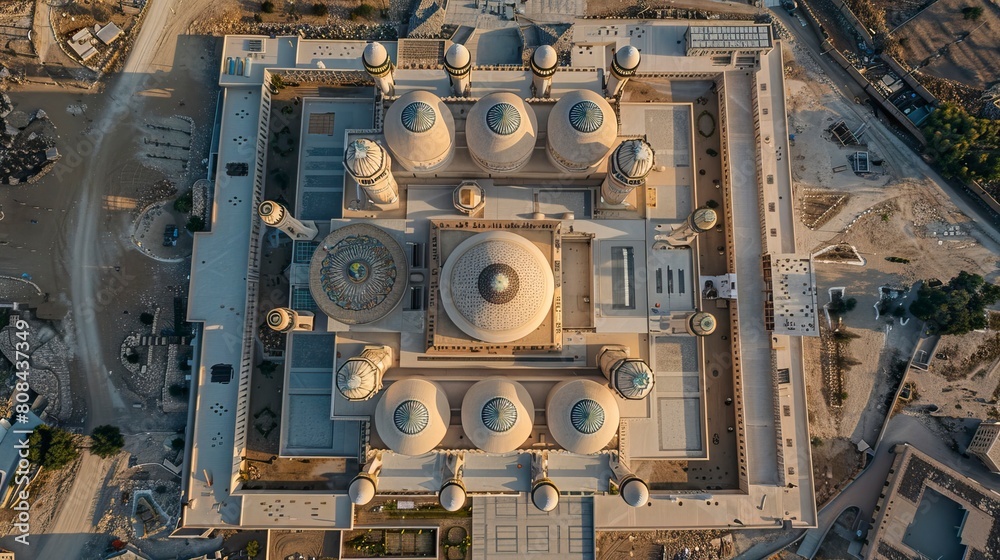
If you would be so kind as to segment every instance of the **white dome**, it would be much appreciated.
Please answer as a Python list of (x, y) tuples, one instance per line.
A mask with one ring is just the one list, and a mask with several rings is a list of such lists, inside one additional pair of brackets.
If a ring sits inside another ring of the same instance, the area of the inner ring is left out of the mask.
[(620, 493), (624, 501), (629, 505), (633, 507), (640, 507), (646, 504), (649, 498), (649, 491), (648, 487), (644, 481), (636, 477), (632, 477), (625, 480), (620, 489)]
[(471, 61), (471, 55), (468, 49), (463, 45), (455, 42), (447, 51), (445, 55), (445, 63), (452, 68), (461, 70), (470, 65)]
[(521, 384), (503, 377), (494, 376), (483, 380), (473, 385), (466, 394), (462, 406), (462, 425), (467, 436), (478, 448), (489, 453), (506, 453), (516, 450), (526, 441), (532, 430), (534, 414), (534, 405), (530, 395)]
[(704, 207), (695, 210), (688, 219), (691, 226), (696, 232), (703, 233), (715, 227), (718, 217), (716, 211), (710, 208)]
[(448, 316), (457, 327), (475, 339), (492, 343), (512, 342), (525, 337), (537, 328), (550, 313), (554, 290), (554, 280), (550, 262), (535, 245), (521, 236), (509, 232), (491, 231), (475, 235), (460, 243), (449, 255), (444, 265), (440, 279), (441, 302)]
[(634, 72), (639, 65), (641, 57), (639, 50), (635, 47), (631, 45), (627, 45), (620, 48), (614, 55), (614, 61), (620, 69)]
[(450, 407), (445, 393), (436, 383), (416, 378), (407, 378), (393, 383), (385, 391), (376, 407), (375, 424), (379, 437), (391, 450), (404, 455), (421, 455), (430, 451), (442, 440), (450, 422)]
[(560, 496), (557, 488), (551, 481), (544, 479), (534, 485), (531, 492), (531, 499), (534, 506), (538, 509), (544, 512), (549, 512), (555, 509), (558, 505)]
[(266, 316), (266, 322), (271, 329), (280, 332), (286, 332), (292, 329), (297, 315), (294, 310), (287, 308), (275, 308), (268, 312)]
[(336, 385), (338, 390), (346, 399), (354, 401), (370, 399), (382, 388), (381, 375), (378, 366), (371, 361), (360, 357), (356, 357), (345, 361), (336, 372)]
[(621, 174), (625, 179), (632, 180), (644, 179), (651, 170), (654, 164), (655, 156), (651, 146), (642, 139), (631, 139), (621, 143), (612, 155), (613, 171)]
[(522, 167), (529, 160), (536, 143), (537, 133), (537, 122), (534, 110), (519, 97), (510, 92), (497, 92), (485, 96), (475, 103), (469, 110), (466, 121), (466, 138), (469, 150), (475, 162), (487, 172), (512, 172)]
[(366, 138), (362, 138), (353, 141), (348, 146), (344, 158), (344, 165), (348, 172), (356, 179), (362, 179), (373, 178), (383, 171), (388, 163), (386, 153), (378, 143)]
[(376, 493), (376, 488), (375, 483), (367, 476), (362, 474), (355, 477), (352, 481), (349, 487), (348, 492), (349, 497), (354, 505), (361, 506), (368, 504), (374, 497)]
[(546, 404), (548, 430), (559, 445), (568, 451), (580, 454), (593, 454), (605, 448), (618, 431), (620, 416), (618, 405), (612, 392), (604, 385), (585, 379), (576, 379), (559, 383), (549, 393)]
[(549, 45), (542, 45), (536, 49), (532, 55), (531, 62), (531, 67), (534, 72), (544, 74), (555, 69), (558, 64), (558, 55), (555, 49)]
[(617, 119), (611, 106), (602, 96), (589, 90), (576, 90), (562, 97), (553, 107), (548, 117), (547, 138), (548, 154), (555, 165), (569, 172), (585, 172), (597, 166), (610, 153), (618, 134)]
[(410, 172), (430, 172), (446, 166), (452, 159), (455, 147), (455, 123), (451, 112), (443, 101), (433, 93), (421, 90), (407, 92), (391, 104), (386, 112), (384, 120), (384, 132), (387, 143), (398, 163)]
[(384, 46), (377, 41), (367, 44), (363, 52), (363, 61), (366, 66), (375, 67), (382, 66), (388, 59), (388, 54)]
[(645, 398), (652, 390), (654, 382), (653, 372), (645, 361), (635, 358), (621, 360), (611, 370), (611, 380), (614, 387), (623, 398), (631, 400), (637, 400)]
[(460, 483), (451, 481), (444, 485), (439, 494), (439, 502), (444, 509), (451, 512), (455, 512), (465, 506), (467, 495), (465, 488)]

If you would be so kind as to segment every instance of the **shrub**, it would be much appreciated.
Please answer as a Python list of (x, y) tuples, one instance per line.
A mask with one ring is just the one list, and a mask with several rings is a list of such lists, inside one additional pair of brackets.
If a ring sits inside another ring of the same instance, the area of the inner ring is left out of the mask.
[(142, 324), (148, 326), (152, 326), (154, 319), (154, 315), (147, 312), (142, 312), (139, 319)]
[(260, 551), (260, 545), (258, 541), (252, 540), (247, 544), (246, 549), (247, 554), (250, 558), (254, 558), (259, 555)]
[(260, 12), (268, 14), (273, 13), (275, 9), (274, 3), (270, 0), (266, 0), (261, 3), (261, 7)]
[(812, 436), (811, 440), (811, 445), (817, 447), (822, 446), (824, 442), (823, 441), (820, 437), (816, 436)]
[(168, 387), (168, 392), (171, 396), (180, 399), (186, 399), (189, 393), (189, 389), (185, 386), (178, 384), (173, 384)]
[(186, 229), (192, 232), (196, 232), (203, 231), (205, 227), (204, 220), (199, 216), (191, 216), (188, 221), (186, 225)]
[(133, 350), (129, 350), (131, 351), (125, 356), (127, 362), (131, 364), (137, 364), (140, 362), (141, 358), (139, 354)]
[(980, 5), (975, 7), (965, 7), (961, 10), (963, 15), (966, 20), (978, 21), (981, 17), (983, 13), (983, 9)]
[(59, 469), (67, 465), (77, 457), (78, 453), (71, 433), (61, 429), (44, 425), (42, 425), (35, 429), (29, 438), (28, 460), (45, 468)]
[(254, 15), (253, 13), (253, 19), (255, 23), (260, 23), (264, 22), (262, 17), (259, 13), (255, 13)]
[(328, 7), (323, 3), (315, 3), (312, 7), (312, 11), (313, 15), (318, 16), (324, 16), (328, 15)]
[(945, 285), (934, 287), (925, 284), (919, 290), (917, 299), (909, 306), (910, 313), (917, 318), (928, 323), (930, 331), (935, 334), (964, 334), (974, 330), (985, 329), (987, 325), (985, 309), (1000, 300), (1000, 286), (987, 282), (979, 275), (961, 271), (958, 276), (954, 277)]
[(177, 451), (184, 449), (185, 445), (185, 441), (181, 438), (174, 438), (171, 443), (171, 448)]
[(361, 4), (351, 10), (350, 15), (351, 20), (366, 19), (370, 19), (374, 17), (377, 12), (375, 8), (368, 4)]
[(193, 206), (193, 194), (189, 191), (176, 199), (173, 206), (176, 211), (183, 213), (188, 213), (192, 210)]
[(107, 425), (103, 425), (95, 428), (91, 435), (92, 443), (91, 452), (99, 457), (106, 458), (110, 457), (118, 453), (124, 446), (125, 442), (120, 430), (117, 426)]

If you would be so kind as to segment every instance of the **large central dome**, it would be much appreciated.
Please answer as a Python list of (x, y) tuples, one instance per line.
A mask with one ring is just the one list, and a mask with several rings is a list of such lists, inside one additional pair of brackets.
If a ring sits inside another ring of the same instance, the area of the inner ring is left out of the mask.
[(554, 289), (554, 280), (551, 266), (543, 253), (527, 239), (509, 232), (493, 231), (474, 235), (458, 245), (445, 262), (440, 282), (441, 301), (450, 319), (464, 332), (475, 339), (492, 343), (503, 343), (516, 341), (528, 335), (544, 321), (551, 308)]

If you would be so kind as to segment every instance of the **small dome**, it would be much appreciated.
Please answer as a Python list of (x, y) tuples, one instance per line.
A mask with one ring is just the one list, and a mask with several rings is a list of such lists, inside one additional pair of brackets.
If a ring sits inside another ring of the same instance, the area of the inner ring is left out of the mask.
[(558, 506), (560, 494), (554, 483), (544, 478), (533, 486), (531, 493), (532, 504), (538, 509), (544, 512), (549, 512), (553, 510)]
[(388, 54), (384, 46), (377, 41), (367, 44), (363, 52), (363, 63), (367, 69), (378, 69), (386, 64), (389, 60)]
[(446, 67), (451, 67), (447, 70), (462, 70), (469, 66), (471, 62), (471, 55), (468, 49), (463, 44), (455, 43), (446, 51), (445, 58)]
[(692, 333), (698, 336), (706, 336), (712, 334), (716, 329), (717, 324), (715, 318), (711, 313), (705, 312), (697, 312), (692, 315), (689, 320), (689, 323)]
[(441, 302), (448, 316), (457, 327), (471, 337), (485, 342), (498, 343), (512, 342), (525, 337), (541, 325), (551, 311), (554, 288), (554, 278), (549, 261), (534, 244), (519, 235), (502, 231), (491, 231), (472, 236), (458, 245), (447, 258), (440, 277)]
[(576, 90), (562, 97), (553, 107), (549, 115), (547, 129), (547, 146), (550, 159), (556, 165), (570, 172), (583, 172), (592, 170), (604, 160), (613, 146), (618, 134), (617, 119), (611, 106), (602, 96), (589, 90)]
[(614, 56), (614, 61), (620, 69), (633, 72), (639, 67), (641, 56), (639, 51), (635, 46), (627, 45), (619, 49)]
[(462, 406), (462, 425), (467, 436), (478, 448), (489, 453), (505, 453), (515, 450), (525, 442), (532, 430), (534, 411), (534, 405), (528, 392), (521, 384), (503, 377), (489, 377), (473, 385), (466, 394)]
[(652, 390), (654, 382), (653, 373), (645, 361), (635, 358), (622, 360), (612, 369), (611, 376), (612, 385), (623, 398), (631, 400), (637, 400), (645, 398)]
[(604, 385), (585, 379), (576, 379), (559, 383), (550, 391), (546, 405), (547, 422), (549, 431), (558, 444), (568, 451), (580, 454), (592, 454), (604, 449), (617, 433), (619, 426), (620, 415), (617, 402), (612, 392)]
[(704, 207), (695, 210), (690, 216), (689, 221), (692, 228), (697, 232), (702, 233), (710, 230), (716, 226), (718, 217), (716, 211), (710, 208)]
[(626, 180), (640, 180), (645, 178), (653, 167), (655, 156), (651, 146), (642, 139), (632, 139), (621, 143), (612, 155), (614, 170), (622, 175)]
[(347, 399), (353, 401), (367, 400), (376, 394), (382, 388), (381, 373), (377, 365), (364, 358), (353, 358), (344, 362), (336, 372), (336, 385), (339, 392)]
[(455, 147), (455, 123), (451, 112), (443, 101), (436, 95), (427, 91), (417, 90), (406, 93), (392, 103), (386, 112), (384, 120), (384, 132), (387, 144), (399, 164), (409, 172), (429, 172), (442, 168), (450, 162), (453, 156)]
[(420, 378), (407, 378), (393, 383), (385, 390), (376, 407), (375, 418), (375, 426), (379, 437), (388, 448), (397, 453), (405, 455), (421, 455), (432, 450), (443, 438), (450, 422), (450, 406), (443, 390), (435, 383)]
[(639, 507), (643, 506), (648, 502), (649, 496), (649, 491), (648, 487), (644, 481), (636, 477), (632, 477), (625, 480), (620, 488), (620, 494), (625, 502), (632, 507)]
[(529, 160), (536, 143), (537, 133), (537, 123), (534, 110), (519, 97), (509, 92), (498, 92), (487, 95), (474, 104), (468, 112), (466, 122), (466, 139), (471, 154), (477, 165), (489, 172), (512, 172), (522, 167)]
[(361, 506), (368, 504), (374, 497), (376, 493), (376, 486), (373, 480), (365, 474), (360, 474), (352, 480), (348, 490), (348, 494), (351, 501), (354, 505)]
[(382, 147), (372, 140), (366, 138), (362, 138), (353, 141), (349, 144), (344, 157), (344, 166), (353, 177), (358, 179), (373, 178), (386, 168), (386, 155)]
[(441, 490), (439, 494), (439, 501), (442, 507), (446, 510), (452, 512), (460, 510), (466, 504), (467, 494), (465, 488), (459, 482), (449, 481)]
[(291, 329), (294, 325), (296, 315), (294, 310), (286, 308), (275, 308), (268, 312), (266, 316), (266, 323), (271, 329), (280, 332), (285, 332)]
[(537, 73), (554, 70), (558, 64), (558, 55), (555, 49), (549, 45), (543, 45), (535, 49), (531, 59), (532, 70)]

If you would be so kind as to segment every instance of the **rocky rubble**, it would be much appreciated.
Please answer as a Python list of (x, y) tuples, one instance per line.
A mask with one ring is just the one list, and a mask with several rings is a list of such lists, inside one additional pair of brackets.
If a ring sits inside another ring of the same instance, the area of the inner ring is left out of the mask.
[(55, 128), (44, 111), (38, 110), (30, 115), (22, 110), (15, 110), (9, 96), (0, 91), (0, 184), (16, 185), (23, 183), (33, 184), (50, 171), (60, 155), (54, 146)]

